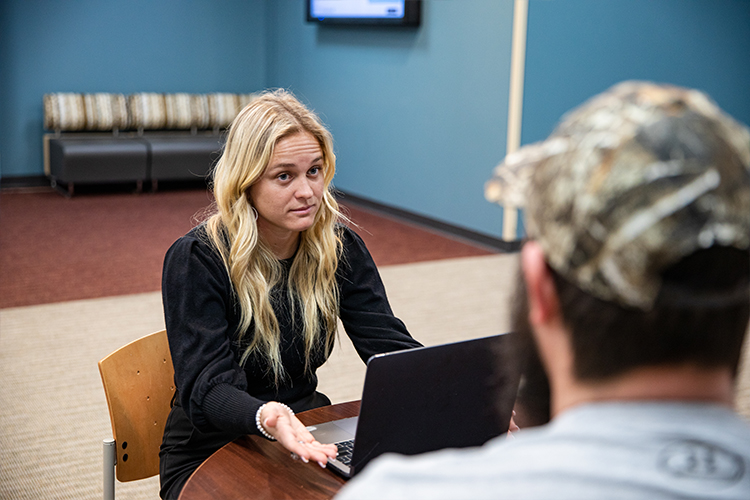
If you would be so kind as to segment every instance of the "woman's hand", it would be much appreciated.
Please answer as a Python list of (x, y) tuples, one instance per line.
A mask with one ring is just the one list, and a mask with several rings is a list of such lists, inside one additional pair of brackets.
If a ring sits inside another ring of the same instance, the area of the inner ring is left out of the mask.
[(310, 460), (317, 462), (320, 466), (325, 468), (328, 458), (334, 459), (337, 455), (337, 447), (333, 444), (322, 444), (315, 440), (312, 435), (300, 421), (287, 408), (276, 402), (269, 402), (261, 409), (260, 421), (267, 432), (273, 436), (283, 446), (307, 464)]

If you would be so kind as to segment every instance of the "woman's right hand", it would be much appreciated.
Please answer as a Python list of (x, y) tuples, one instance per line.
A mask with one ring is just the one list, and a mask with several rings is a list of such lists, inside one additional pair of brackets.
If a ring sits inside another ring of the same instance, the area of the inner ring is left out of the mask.
[(328, 458), (334, 459), (337, 455), (337, 447), (333, 444), (323, 444), (319, 443), (293, 413), (286, 407), (276, 402), (269, 402), (261, 409), (260, 422), (269, 434), (273, 436), (277, 441), (294, 455), (306, 463), (312, 460), (325, 469)]

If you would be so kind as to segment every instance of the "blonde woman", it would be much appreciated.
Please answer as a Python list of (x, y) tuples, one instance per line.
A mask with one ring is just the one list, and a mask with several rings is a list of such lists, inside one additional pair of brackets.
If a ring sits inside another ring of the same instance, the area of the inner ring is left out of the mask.
[(331, 135), (315, 116), (288, 92), (281, 90), (263, 93), (238, 114), (229, 130), (226, 146), (214, 172), (214, 192), (217, 210), (209, 219), (178, 240), (166, 254), (162, 287), (166, 324), (174, 366), (177, 391), (165, 429), (161, 453), (161, 497), (176, 499), (190, 474), (217, 449), (245, 433), (275, 439), (305, 462), (315, 462), (324, 467), (329, 457), (336, 457), (336, 446), (317, 443), (293, 413), (331, 404), (328, 398), (317, 391), (316, 371), (326, 360), (334, 344), (337, 319), (341, 321), (363, 361), (373, 354), (421, 346), (391, 311), (379, 274), (362, 240), (353, 231), (340, 223), (342, 216), (331, 192), (335, 166)]

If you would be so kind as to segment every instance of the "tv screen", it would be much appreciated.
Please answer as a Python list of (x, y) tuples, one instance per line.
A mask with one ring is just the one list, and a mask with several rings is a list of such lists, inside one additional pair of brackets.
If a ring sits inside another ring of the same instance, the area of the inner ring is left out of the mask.
[(408, 26), (418, 26), (420, 22), (421, 0), (307, 0), (307, 21), (325, 24), (362, 24)]

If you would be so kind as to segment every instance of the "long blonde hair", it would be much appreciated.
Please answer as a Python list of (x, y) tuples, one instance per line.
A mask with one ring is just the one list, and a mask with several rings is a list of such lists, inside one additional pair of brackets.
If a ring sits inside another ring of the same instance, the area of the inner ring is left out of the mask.
[[(325, 356), (329, 354), (335, 338), (339, 306), (336, 272), (342, 245), (336, 224), (343, 217), (332, 193), (332, 181), (335, 171), (335, 160), (331, 135), (315, 114), (302, 105), (290, 92), (280, 89), (266, 92), (257, 97), (240, 112), (230, 126), (224, 151), (213, 172), (213, 188), (217, 211), (206, 222), (208, 236), (221, 255), (234, 288), (241, 311), (237, 342), (247, 343), (239, 362), (243, 364), (252, 356), (265, 360), (277, 386), (284, 373), (280, 352), (280, 329), (270, 299), (272, 289), (280, 283), (284, 272), (279, 261), (260, 237), (248, 193), (250, 186), (260, 179), (267, 167), (279, 140), (298, 132), (308, 132), (316, 138), (322, 150), (325, 188), (322, 202), (311, 228), (304, 230), (288, 276), (289, 303), (292, 308), (292, 318), (297, 317), (293, 309), (299, 305), (303, 321), (306, 371), (311, 372), (310, 362), (314, 350), (324, 334)], [(245, 339), (245, 335), (252, 335), (248, 343)]]

